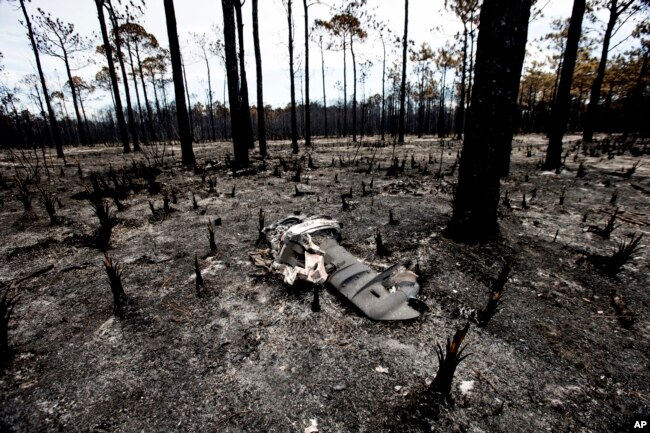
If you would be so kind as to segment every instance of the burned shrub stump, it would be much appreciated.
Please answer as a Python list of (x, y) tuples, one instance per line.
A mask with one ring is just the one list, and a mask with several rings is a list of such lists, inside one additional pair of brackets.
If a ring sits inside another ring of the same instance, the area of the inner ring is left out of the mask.
[(451, 402), (451, 391), (453, 378), (457, 367), (469, 354), (463, 355), (465, 347), (461, 348), (462, 343), (469, 329), (470, 325), (468, 322), (464, 327), (456, 332), (451, 341), (448, 337), (444, 353), (441, 345), (437, 343), (436, 350), (439, 363), (438, 371), (429, 388), (429, 392), (437, 402)]

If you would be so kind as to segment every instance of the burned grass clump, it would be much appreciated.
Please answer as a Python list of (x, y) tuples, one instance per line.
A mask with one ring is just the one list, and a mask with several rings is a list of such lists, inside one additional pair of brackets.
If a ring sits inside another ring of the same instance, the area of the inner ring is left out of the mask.
[(514, 259), (510, 258), (505, 263), (498, 277), (491, 286), (487, 305), (478, 313), (477, 321), (478, 327), (485, 327), (493, 316), (499, 311), (502, 303), (502, 297), (504, 289), (510, 273), (514, 265)]
[(605, 227), (601, 228), (593, 225), (588, 227), (588, 231), (596, 234), (604, 239), (609, 239), (612, 232), (619, 226), (616, 222), (618, 212), (618, 208), (613, 211)]
[(469, 329), (470, 325), (468, 322), (464, 327), (456, 332), (451, 341), (448, 337), (444, 353), (441, 345), (437, 343), (436, 350), (439, 363), (437, 374), (429, 387), (429, 391), (436, 402), (451, 402), (451, 391), (453, 378), (457, 367), (469, 354), (462, 355), (466, 347), (460, 348)]
[(50, 224), (54, 226), (59, 224), (60, 220), (56, 213), (55, 205), (57, 201), (54, 195), (48, 191), (47, 191), (39, 185), (38, 188), (45, 208), (50, 220)]
[(638, 256), (642, 248), (641, 241), (643, 234), (638, 235), (640, 236), (633, 235), (631, 240), (628, 242), (622, 241), (618, 243), (616, 251), (610, 256), (592, 255), (587, 256), (588, 260), (593, 264), (601, 268), (607, 275), (614, 277), (623, 270), (624, 266), (636, 257)]
[(124, 318), (125, 308), (128, 302), (128, 299), (123, 289), (121, 278), (121, 269), (119, 265), (113, 262), (112, 258), (105, 253), (104, 256), (104, 264), (107, 275), (108, 276), (112, 294), (113, 294), (113, 314), (120, 318)]
[(102, 251), (106, 251), (109, 246), (113, 227), (117, 224), (118, 220), (110, 210), (109, 204), (104, 201), (100, 194), (96, 192), (91, 192), (86, 186), (86, 189), (89, 195), (88, 197), (94, 212), (98, 219), (99, 225), (92, 236), (94, 245)]

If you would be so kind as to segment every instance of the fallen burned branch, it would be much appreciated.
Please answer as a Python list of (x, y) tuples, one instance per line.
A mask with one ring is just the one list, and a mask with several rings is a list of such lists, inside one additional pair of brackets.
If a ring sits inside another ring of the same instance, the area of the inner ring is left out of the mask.
[(467, 323), (464, 328), (456, 331), (452, 341), (447, 337), (446, 349), (444, 353), (441, 345), (437, 343), (436, 350), (439, 363), (438, 371), (429, 388), (429, 392), (439, 401), (451, 402), (451, 392), (453, 377), (457, 367), (469, 354), (463, 355), (465, 347), (460, 348), (471, 324)]

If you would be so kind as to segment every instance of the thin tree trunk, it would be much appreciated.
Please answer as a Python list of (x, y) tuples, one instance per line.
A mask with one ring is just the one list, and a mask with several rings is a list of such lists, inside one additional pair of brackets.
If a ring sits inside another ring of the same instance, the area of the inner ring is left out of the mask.
[(194, 165), (195, 161), (190, 130), (189, 120), (185, 100), (180, 48), (178, 38), (176, 20), (173, 0), (164, 0), (164, 7), (165, 11), (173, 78), (180, 140), (181, 147), (182, 161), (183, 165)]
[[(63, 56), (69, 85), (70, 85), (74, 108), (77, 122), (77, 126), (79, 133), (80, 141), (82, 145), (87, 145), (88, 143), (82, 120), (81, 115), (79, 108), (77, 97), (76, 87), (73, 81), (67, 53), (64, 47), (63, 49)], [(63, 43), (61, 40), (61, 46), (63, 47)]]
[(464, 27), (463, 36), (463, 52), (461, 76), (460, 93), (460, 101), (456, 112), (455, 127), (456, 139), (459, 140), (462, 138), (463, 128), (464, 128), (466, 88), (467, 62), (468, 34), (467, 23), (463, 23)]
[(400, 104), (398, 124), (398, 143), (404, 143), (405, 127), (405, 115), (406, 81), (407, 59), (408, 37), (408, 0), (405, 0), (405, 5), (404, 10), (405, 10), (403, 43), (402, 64), (402, 73), (400, 91)]
[(119, 133), (123, 146), (123, 152), (127, 153), (131, 152), (129, 141), (127, 128), (125, 120), (123, 110), (113, 58), (112, 48), (110, 43), (103, 10), (105, 0), (95, 0), (98, 13), (98, 17), (100, 24), (105, 53), (107, 59), (112, 88), (113, 88), (114, 102), (116, 109), (116, 115)]
[(291, 107), (291, 131), (292, 151), (295, 155), (299, 152), (298, 143), (297, 120), (295, 93), (295, 85), (294, 66), (293, 53), (294, 49), (293, 44), (293, 31), (292, 8), (292, 0), (287, 0), (287, 9), (288, 31), (289, 53), (290, 77)]
[(204, 58), (206, 64), (208, 84), (208, 113), (210, 118), (211, 138), (212, 141), (216, 141), (216, 132), (214, 115), (213, 96), (212, 88), (211, 83), (211, 71), (208, 58), (204, 47), (202, 47)]
[(257, 105), (258, 127), (258, 137), (260, 153), (263, 157), (267, 155), (266, 126), (265, 111), (263, 93), (263, 84), (262, 61), (259, 38), (258, 13), (258, 0), (252, 0), (253, 35), (256, 64), (257, 92)]
[(347, 66), (346, 61), (347, 57), (346, 53), (347, 49), (347, 42), (344, 36), (343, 41), (343, 73), (344, 78), (343, 82), (344, 98), (343, 102), (344, 106), (343, 115), (343, 134), (347, 135), (348, 131), (348, 127), (347, 122), (348, 118), (347, 97)]
[[(147, 92), (146, 87), (140, 54), (138, 45), (136, 43), (135, 48), (136, 57), (138, 64), (138, 68), (141, 84), (143, 91), (143, 95), (145, 100), (145, 104), (147, 112), (147, 119), (149, 135), (151, 140), (157, 140), (157, 135), (154, 129), (153, 115)], [(155, 92), (155, 86), (154, 89)]]
[(353, 44), (353, 33), (350, 36), (350, 50), (352, 58), (353, 68), (353, 94), (352, 117), (352, 128), (353, 142), (357, 142), (357, 81), (356, 62)]
[(385, 42), (382, 37), (383, 56), (382, 77), (382, 90), (381, 113), (381, 124), (380, 128), (381, 132), (381, 142), (385, 141), (385, 88), (386, 66), (386, 51)]
[(569, 26), (567, 40), (563, 56), (561, 74), (557, 92), (553, 108), (551, 114), (551, 123), (549, 129), (549, 144), (548, 144), (544, 169), (549, 170), (555, 170), (561, 166), (562, 144), (563, 137), (566, 132), (570, 109), (571, 93), (571, 89), (577, 56), (583, 18), (586, 7), (586, 0), (574, 0), (572, 13)]
[(58, 158), (64, 158), (63, 143), (61, 132), (56, 116), (51, 104), (50, 97), (48, 92), (44, 74), (42, 68), (39, 54), (35, 40), (31, 22), (25, 6), (25, 0), (20, 0), (21, 7), (25, 20), (25, 24), (28, 30), (28, 35), (31, 43), (40, 80), (48, 113), (50, 128), (56, 148)]
[(481, 10), (481, 27), (478, 38), (475, 81), (471, 108), (468, 112), (463, 148), (460, 161), (459, 176), (453, 207), (453, 216), (445, 231), (447, 235), (459, 240), (480, 241), (492, 239), (498, 235), (497, 211), (500, 192), (500, 178), (503, 167), (503, 155), (508, 155), (511, 144), (519, 83), (524, 59), (531, 0), (484, 0)]
[(133, 151), (140, 151), (139, 138), (134, 114), (131, 102), (130, 92), (127, 74), (122, 51), (119, 33), (119, 27), (115, 13), (112, 7), (109, 11), (109, 15), (113, 28), (115, 45), (118, 61), (119, 62), (122, 75), (123, 82), (127, 107), (128, 126), (133, 142)]
[(309, 30), (308, 7), (307, 0), (303, 0), (304, 12), (304, 22), (305, 44), (305, 117), (304, 121), (305, 125), (305, 146), (307, 147), (311, 146), (311, 119), (310, 104), (309, 83), (310, 85), (309, 76)]
[(322, 81), (323, 95), (324, 117), (324, 136), (327, 137), (328, 135), (328, 122), (326, 94), (325, 71), (324, 59), (324, 55), (322, 41), (322, 36), (320, 39), (321, 63)]
[(603, 43), (601, 56), (596, 76), (592, 85), (589, 102), (587, 109), (583, 133), (583, 141), (589, 143), (593, 141), (593, 135), (596, 124), (598, 121), (598, 105), (600, 101), (602, 86), (606, 70), (610, 42), (617, 21), (621, 13), (631, 5), (632, 1), (624, 4), (619, 8), (618, 0), (610, 0), (609, 4), (610, 14), (609, 19), (603, 39)]
[(243, 141), (240, 118), (241, 118), (239, 75), (237, 62), (237, 58), (234, 9), (233, 1), (240, 1), (238, 0), (222, 0), (224, 41), (227, 77), (233, 144), (234, 160), (235, 168), (245, 167), (249, 165), (248, 152), (248, 143)]
[[(131, 45), (127, 38), (126, 42), (127, 50), (129, 56), (131, 73), (132, 73), (132, 79), (135, 91), (139, 117), (139, 123), (143, 131), (145, 130), (144, 125), (144, 119), (140, 97), (138, 87), (133, 55)], [(143, 132), (143, 140), (146, 146), (148, 142), (147, 134)]]

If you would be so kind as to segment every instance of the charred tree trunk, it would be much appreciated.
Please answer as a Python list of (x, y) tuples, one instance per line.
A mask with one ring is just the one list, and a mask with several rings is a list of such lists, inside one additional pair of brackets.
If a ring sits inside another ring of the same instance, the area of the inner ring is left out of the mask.
[(240, 109), (242, 110), (241, 117), (243, 139), (250, 149), (254, 149), (254, 143), (251, 118), (247, 79), (245, 65), (245, 56), (244, 41), (243, 24), (240, 0), (234, 0), (233, 2), (235, 9), (237, 25), (237, 31), (239, 44), (240, 82), (240, 86), (241, 104)]
[(128, 135), (118, 84), (113, 58), (112, 48), (110, 43), (103, 10), (105, 0), (95, 0), (98, 13), (98, 17), (101, 29), (102, 37), (104, 46), (104, 50), (106, 55), (113, 92), (119, 133), (123, 146), (124, 153), (128, 153), (131, 152)]
[(497, 210), (499, 200), (500, 178), (502, 172), (504, 155), (508, 155), (512, 137), (518, 88), (523, 64), (531, 4), (531, 0), (484, 0), (481, 11), (481, 27), (478, 39), (475, 80), (471, 107), (468, 113), (459, 171), (459, 178), (453, 208), (453, 216), (446, 229), (447, 235), (458, 240), (473, 241), (482, 241), (494, 238), (498, 233)]
[(403, 43), (402, 62), (402, 73), (400, 91), (400, 103), (398, 125), (398, 143), (404, 143), (405, 127), (406, 118), (405, 117), (406, 80), (407, 60), (408, 38), (408, 0), (405, 0), (405, 4), (404, 33), (402, 43)]
[(185, 165), (195, 165), (195, 158), (193, 150), (188, 114), (185, 99), (181, 59), (177, 30), (175, 13), (173, 0), (164, 0), (164, 4), (169, 44), (176, 104), (180, 142), (181, 146), (182, 162)]
[[(126, 42), (127, 50), (129, 56), (131, 73), (132, 73), (132, 79), (135, 91), (136, 96), (136, 100), (138, 107), (139, 118), (139, 122), (144, 133), (144, 118), (137, 82), (137, 78), (135, 70), (135, 66), (134, 62), (133, 51), (130, 43), (127, 38)], [(148, 144), (147, 134), (142, 134), (145, 145)]]
[(237, 60), (235, 18), (233, 1), (240, 1), (238, 0), (222, 0), (222, 5), (224, 25), (223, 29), (224, 33), (224, 39), (227, 77), (231, 122), (231, 126), (233, 141), (234, 164), (236, 168), (245, 167), (249, 165), (248, 151), (248, 144), (243, 140), (241, 126), (241, 113), (239, 89), (239, 81)]
[(562, 143), (563, 137), (566, 132), (570, 110), (571, 90), (581, 32), (582, 21), (585, 12), (586, 4), (586, 0), (574, 0), (573, 9), (570, 21), (565, 51), (563, 57), (559, 84), (553, 108), (551, 114), (551, 122), (549, 130), (549, 144), (548, 144), (544, 169), (549, 170), (554, 170), (558, 168), (562, 165)]
[(293, 53), (294, 49), (293, 44), (293, 31), (292, 8), (292, 0), (287, 0), (288, 37), (289, 47), (290, 84), (291, 100), (291, 131), (292, 151), (295, 155), (299, 152), (298, 143), (297, 120), (295, 93), (295, 87), (294, 64)]
[(259, 38), (258, 13), (258, 0), (252, 0), (253, 32), (254, 45), (256, 64), (257, 90), (257, 105), (258, 127), (258, 137), (260, 153), (263, 157), (267, 155), (266, 126), (265, 111), (263, 93), (263, 85), (262, 62)]
[[(68, 79), (69, 85), (70, 85), (74, 108), (77, 122), (77, 129), (78, 127), (80, 141), (82, 145), (87, 145), (88, 141), (83, 123), (78, 101), (76, 87), (73, 80), (67, 52), (64, 47), (63, 52), (64, 62)], [(64, 43), (61, 43), (62, 48)]]

